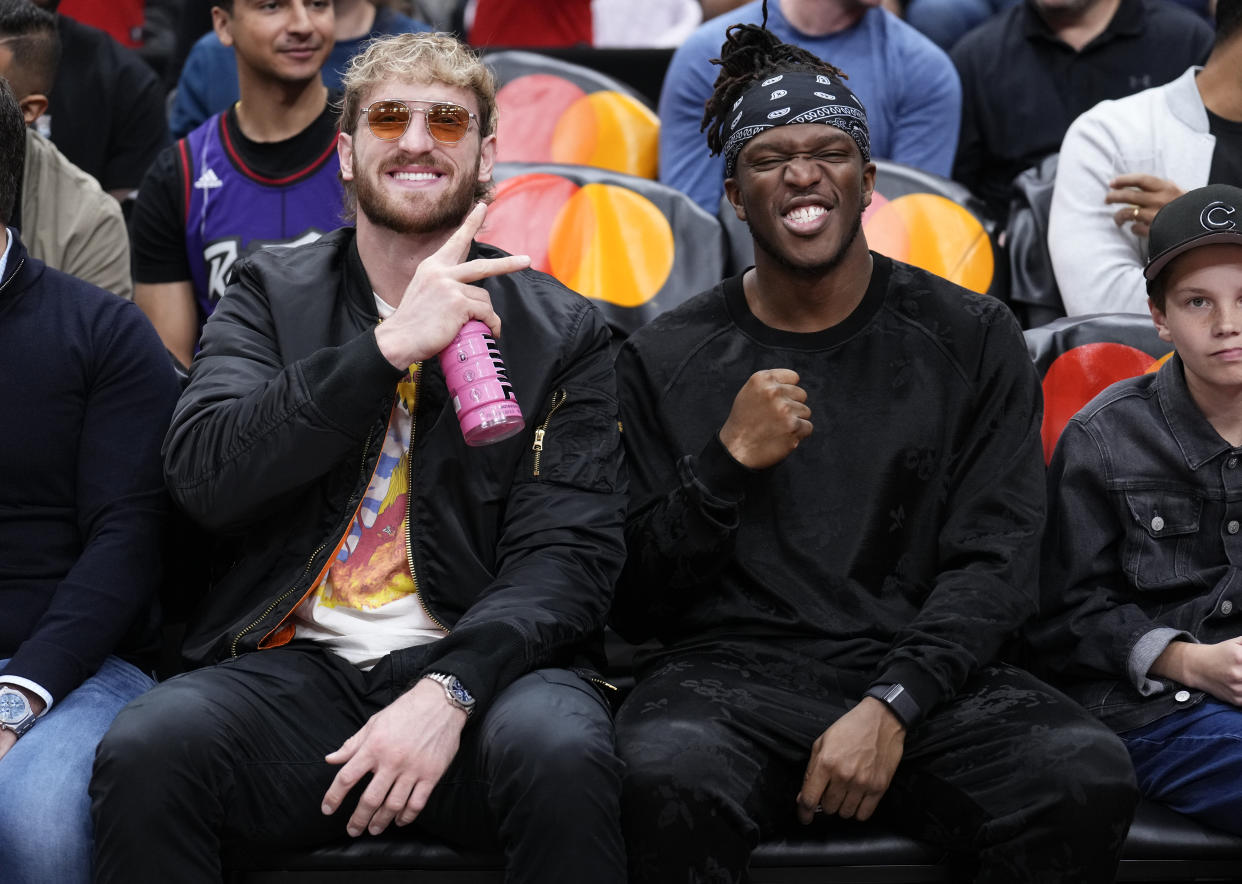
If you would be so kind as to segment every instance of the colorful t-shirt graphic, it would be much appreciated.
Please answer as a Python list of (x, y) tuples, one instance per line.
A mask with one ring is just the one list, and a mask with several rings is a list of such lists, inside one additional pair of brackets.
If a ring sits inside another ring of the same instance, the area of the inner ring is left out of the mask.
[(359, 667), (369, 668), (391, 651), (434, 640), (445, 634), (428, 616), (419, 599), (415, 582), (411, 575), (406, 545), (411, 417), (417, 402), (417, 376), (414, 371), (400, 382), (379, 459), (363, 499), (355, 513), (348, 532), (327, 575), (295, 612), (297, 637), (320, 641)]
[(318, 604), (331, 607), (343, 605), (354, 609), (373, 610), (416, 591), (406, 553), (406, 513), (409, 483), (408, 427), (416, 390), (414, 379), (408, 377), (398, 385), (398, 397), (376, 468), (365, 495), (354, 517), (349, 534), (326, 578), (316, 592)]

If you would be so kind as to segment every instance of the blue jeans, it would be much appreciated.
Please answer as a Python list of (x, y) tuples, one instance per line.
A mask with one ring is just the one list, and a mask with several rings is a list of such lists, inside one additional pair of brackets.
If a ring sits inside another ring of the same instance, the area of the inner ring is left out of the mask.
[[(121, 708), (152, 686), (153, 681), (137, 668), (117, 658), (108, 657), (97, 673), (61, 700), (0, 760), (0, 864), (6, 884), (75, 884), (90, 881), (92, 840), (88, 785), (97, 744)], [(9, 662), (0, 659), (0, 671)]]
[(1131, 754), (1140, 788), (1144, 795), (1177, 811), (1226, 831), (1242, 835), (1242, 713), (1242, 709), (1208, 697), (1195, 707), (1175, 712), (1148, 725), (1119, 734)]

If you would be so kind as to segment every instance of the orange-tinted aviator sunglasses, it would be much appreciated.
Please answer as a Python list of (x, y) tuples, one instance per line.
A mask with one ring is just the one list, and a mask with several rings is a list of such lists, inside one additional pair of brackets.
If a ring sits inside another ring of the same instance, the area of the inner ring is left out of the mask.
[[(467, 133), (472, 119), (477, 121), (477, 117), (462, 106), (450, 103), (415, 100), (409, 102), (401, 100), (390, 99), (377, 101), (360, 110), (366, 117), (370, 131), (378, 140), (391, 141), (401, 138), (408, 128), (414, 111), (423, 113), (428, 134), (437, 141), (448, 144), (458, 143)], [(411, 108), (411, 104), (429, 105), (427, 107)]]

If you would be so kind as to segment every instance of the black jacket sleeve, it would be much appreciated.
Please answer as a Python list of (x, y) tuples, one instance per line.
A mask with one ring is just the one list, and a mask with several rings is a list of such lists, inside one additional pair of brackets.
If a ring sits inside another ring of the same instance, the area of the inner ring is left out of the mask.
[[(164, 448), (165, 470), (171, 494), (193, 519), (214, 532), (235, 532), (272, 512), (284, 495), (320, 478), (364, 440), (391, 405), (400, 372), (381, 355), (372, 327), (337, 346), (325, 346), (287, 364), (265, 292), (270, 282), (256, 266), (243, 260), (237, 264), (237, 275), (204, 330), (201, 350), (192, 367), (189, 387), (179, 403)], [(323, 287), (322, 280), (290, 280), (281, 284), (303, 286), (310, 299)]]

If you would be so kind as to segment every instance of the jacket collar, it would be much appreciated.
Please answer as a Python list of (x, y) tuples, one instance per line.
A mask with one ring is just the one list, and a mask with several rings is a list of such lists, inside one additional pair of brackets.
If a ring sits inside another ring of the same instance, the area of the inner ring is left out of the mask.
[(1163, 87), (1156, 87), (1163, 90), (1169, 112), (1196, 133), (1209, 134), (1209, 123), (1206, 109), (1197, 88), (1196, 76), (1203, 68), (1198, 65), (1190, 68), (1179, 77)]
[(348, 296), (351, 309), (359, 311), (373, 323), (379, 321), (378, 312), (375, 305), (374, 290), (360, 256), (357, 246), (356, 229), (351, 227), (342, 229), (331, 235), (347, 238), (344, 265), (344, 286)]
[(1166, 421), (1190, 469), (1195, 470), (1222, 453), (1232, 450), (1232, 446), (1217, 433), (1196, 405), (1186, 384), (1183, 362), (1175, 352), (1170, 359), (1160, 368), (1156, 381), (1157, 396)]
[[(358, 250), (357, 244), (356, 229), (352, 227), (346, 227), (330, 233), (325, 238), (332, 237), (339, 238), (345, 246), (345, 288), (348, 294), (351, 309), (359, 310), (372, 322), (378, 322), (378, 312), (375, 306), (374, 290)], [(489, 245), (472, 241), (466, 260), (472, 260), (482, 257), (489, 258), (498, 257), (508, 254)]]
[(20, 238), (19, 232), (14, 228), (9, 227), (9, 231), (12, 238), (12, 243), (0, 282), (0, 303), (8, 301), (27, 286), (17, 278), (20, 274), (25, 276), (26, 266), (31, 260)]

